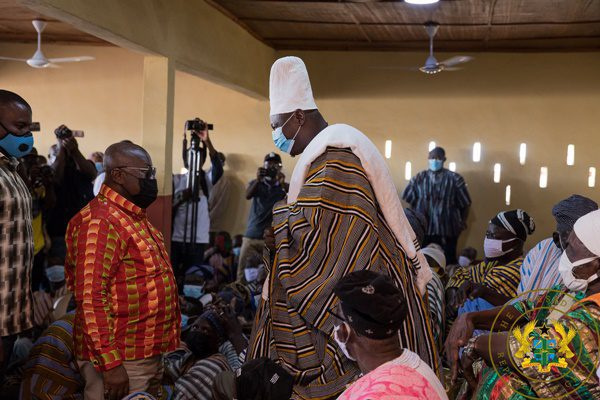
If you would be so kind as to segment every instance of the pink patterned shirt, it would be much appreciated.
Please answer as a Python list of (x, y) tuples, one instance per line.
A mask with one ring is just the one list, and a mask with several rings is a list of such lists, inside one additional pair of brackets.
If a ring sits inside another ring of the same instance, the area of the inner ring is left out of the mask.
[(382, 365), (356, 381), (337, 400), (430, 400), (447, 400), (448, 398), (441, 383), (431, 368), (420, 359), (418, 355), (404, 348), (403, 354), (399, 357)]

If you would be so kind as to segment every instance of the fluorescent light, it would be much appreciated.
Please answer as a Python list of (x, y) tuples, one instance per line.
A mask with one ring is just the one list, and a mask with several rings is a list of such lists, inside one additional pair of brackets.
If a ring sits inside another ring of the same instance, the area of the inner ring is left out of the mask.
[(476, 162), (480, 162), (481, 158), (481, 143), (479, 142), (475, 142), (473, 146), (473, 161)]
[(545, 188), (547, 187), (548, 179), (548, 168), (546, 167), (541, 167), (540, 169), (540, 173), (539, 184), (540, 188)]
[(391, 158), (392, 146), (392, 141), (390, 140), (386, 140), (385, 145), (385, 158), (389, 159)]
[(454, 162), (450, 162), (449, 165), (449, 170), (453, 172), (457, 171), (456, 170), (456, 163)]
[(423, 5), (434, 4), (439, 2), (439, 0), (405, 0), (406, 3), (410, 4)]
[(495, 183), (499, 183), (501, 178), (501, 165), (500, 163), (496, 163), (494, 166), (494, 172), (493, 179)]
[(511, 186), (509, 185), (507, 185), (505, 191), (505, 203), (508, 207), (510, 205), (511, 201)]
[(412, 165), (410, 161), (407, 161), (405, 165), (405, 180), (409, 181), (411, 179), (412, 175)]
[(595, 167), (591, 167), (589, 168), (588, 181), (588, 187), (592, 188), (595, 187), (596, 175), (596, 169)]
[(428, 147), (429, 151), (431, 152), (436, 146), (436, 142), (434, 141), (430, 141)]
[(180, 174), (186, 174), (188, 173), (188, 169), (184, 167), (182, 167), (180, 171)]
[(569, 144), (567, 150), (567, 165), (571, 166), (574, 165), (575, 159), (575, 148), (573, 144)]
[(520, 163), (521, 165), (525, 165), (527, 153), (527, 145), (526, 143), (522, 143), (520, 144), (519, 157)]

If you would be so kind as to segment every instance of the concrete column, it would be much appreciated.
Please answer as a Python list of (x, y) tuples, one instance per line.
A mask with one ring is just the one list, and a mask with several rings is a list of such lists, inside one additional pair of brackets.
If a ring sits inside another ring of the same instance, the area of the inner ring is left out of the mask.
[(175, 72), (173, 63), (168, 57), (154, 56), (146, 56), (144, 59), (143, 76), (142, 140), (141, 145), (150, 153), (153, 163), (157, 170), (157, 175), (159, 196), (156, 202), (149, 207), (148, 214), (151, 221), (163, 234), (168, 247), (170, 242), (171, 232), (172, 173), (173, 120)]

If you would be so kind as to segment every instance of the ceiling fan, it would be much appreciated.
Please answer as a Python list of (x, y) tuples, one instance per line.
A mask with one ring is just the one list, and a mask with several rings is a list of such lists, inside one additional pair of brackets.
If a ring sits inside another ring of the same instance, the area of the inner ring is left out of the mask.
[(420, 71), (428, 74), (436, 74), (447, 69), (447, 71), (457, 70), (454, 66), (471, 61), (474, 57), (466, 56), (458, 56), (452, 57), (442, 62), (438, 62), (433, 53), (433, 40), (439, 28), (439, 24), (432, 22), (425, 22), (424, 27), (429, 37), (429, 47), (430, 53), (424, 65), (418, 68)]
[(45, 21), (39, 20), (33, 20), (32, 23), (37, 33), (37, 49), (31, 58), (27, 59), (23, 59), (0, 56), (0, 60), (25, 62), (30, 66), (34, 68), (45, 68), (49, 67), (54, 68), (59, 68), (58, 63), (77, 62), (94, 60), (96, 58), (89, 56), (54, 58), (46, 58), (41, 49), (41, 35), (47, 24)]

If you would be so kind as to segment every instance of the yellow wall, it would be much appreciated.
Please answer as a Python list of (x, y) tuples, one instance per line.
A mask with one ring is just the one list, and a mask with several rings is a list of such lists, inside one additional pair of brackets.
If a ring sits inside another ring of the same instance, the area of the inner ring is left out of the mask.
[[(531, 54), (480, 54), (460, 71), (428, 76), (413, 72), (375, 68), (390, 65), (409, 66), (423, 61), (424, 54), (300, 52), (306, 60), (319, 106), (327, 121), (349, 123), (364, 131), (382, 151), (386, 139), (393, 139), (393, 154), (389, 164), (399, 189), (404, 189), (404, 162), (413, 161), (413, 173), (425, 167), (428, 141), (433, 140), (446, 148), (449, 160), (458, 162), (458, 170), (467, 180), (475, 204), (464, 240), (480, 249), (486, 221), (499, 210), (504, 209), (504, 186), (510, 183), (513, 188), (513, 206), (529, 210), (538, 223), (538, 230), (528, 245), (548, 235), (553, 229), (550, 208), (556, 201), (573, 193), (580, 193), (600, 200), (598, 187), (589, 190), (586, 185), (588, 166), (600, 167), (594, 151), (600, 144), (600, 83), (595, 74), (600, 68), (599, 53)], [(75, 128), (86, 129), (86, 137), (79, 142), (85, 154), (126, 137), (138, 142), (141, 137), (142, 55), (116, 48), (47, 46), (48, 56), (83, 54), (96, 56), (97, 60), (87, 64), (67, 65), (59, 70), (34, 70), (20, 64), (0, 63), (0, 86), (22, 93), (34, 107), (34, 117), (47, 129), (65, 121)], [(184, 120), (198, 116), (215, 124), (214, 146), (228, 155), (228, 171), (235, 184), (230, 225), (232, 234), (244, 231), (248, 203), (242, 196), (245, 183), (253, 177), (265, 154), (273, 149), (268, 121), (269, 103), (178, 71), (176, 75), (173, 164), (175, 173), (181, 169), (181, 140)], [(0, 45), (0, 54), (17, 56), (30, 54), (32, 45)], [(483, 146), (482, 162), (476, 165), (469, 160), (473, 141), (480, 141)], [(576, 164), (572, 168), (565, 165), (566, 147), (569, 142), (576, 145)], [(549, 167), (549, 188), (542, 190), (537, 185), (541, 165)], [(47, 131), (35, 137), (39, 148), (45, 149), (53, 142), (52, 133)], [(521, 141), (528, 144), (528, 161), (523, 167), (518, 164), (518, 148)], [(492, 165), (501, 161), (503, 168), (502, 183), (492, 183)], [(284, 156), (285, 173), (290, 176), (294, 161)]]
[(19, 0), (25, 5), (45, 15), (68, 23), (80, 30), (91, 34), (121, 47), (169, 57), (178, 69), (185, 70), (259, 97), (266, 97), (268, 92), (266, 88), (268, 76), (263, 72), (269, 68), (274, 56), (274, 50), (254, 37), (243, 28), (212, 6), (202, 0), (126, 0), (81, 1), (77, 0)]

